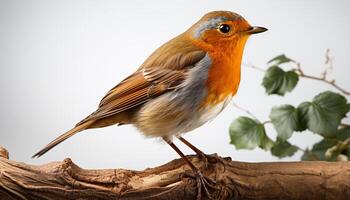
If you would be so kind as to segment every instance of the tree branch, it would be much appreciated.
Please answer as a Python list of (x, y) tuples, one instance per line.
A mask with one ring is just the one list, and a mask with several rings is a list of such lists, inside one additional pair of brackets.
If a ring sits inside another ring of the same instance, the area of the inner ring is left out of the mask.
[(236, 103), (233, 101), (230, 103), (236, 108), (239, 110), (242, 110), (240, 111), (244, 112), (251, 117), (258, 121), (260, 120), (253, 114), (248, 110), (240, 106)]
[[(23, 199), (28, 200), (53, 199), (57, 200), (76, 199), (116, 199), (120, 200), (141, 199), (196, 199), (196, 183), (190, 178), (183, 177), (183, 172), (190, 172), (189, 168), (179, 158), (161, 166), (140, 171), (121, 169), (112, 169), (90, 170), (80, 168), (67, 158), (62, 162), (54, 162), (39, 166), (35, 166), (13, 161), (3, 157), (0, 160), (0, 199)], [(329, 200), (350, 199), (350, 162), (339, 162), (335, 163), (323, 162), (286, 162), (264, 163), (248, 163), (232, 161), (228, 158), (223, 158), (216, 156), (210, 156), (208, 167), (195, 156), (188, 156), (191, 161), (203, 171), (205, 175), (216, 180), (217, 191), (209, 190), (215, 199), (256, 200), (287, 200), (298, 199), (311, 200), (318, 199)]]
[(294, 69), (299, 75), (300, 77), (309, 79), (321, 81), (332, 86), (341, 92), (346, 95), (350, 95), (350, 92), (344, 89), (338, 85), (336, 84), (334, 79), (332, 80), (328, 80), (326, 75), (328, 74), (326, 72), (322, 73), (321, 77), (314, 76), (305, 74), (301, 68), (300, 65), (300, 63), (296, 62), (295, 63), (298, 67)]
[[(298, 73), (299, 76), (303, 78), (320, 81), (332, 86), (333, 87), (344, 94), (349, 96), (350, 94), (350, 92), (338, 85), (334, 79), (332, 80), (327, 79), (328, 72), (333, 70), (333, 57), (330, 56), (330, 51), (331, 50), (327, 49), (325, 58), (326, 58), (325, 62), (328, 66), (321, 74), (320, 76), (316, 76), (310, 75), (305, 74), (301, 67), (300, 63), (295, 61), (290, 61), (295, 64), (295, 67), (293, 67), (293, 70)], [(251, 68), (258, 71), (265, 72), (266, 70), (260, 67), (256, 66), (252, 64), (244, 64), (245, 67)]]

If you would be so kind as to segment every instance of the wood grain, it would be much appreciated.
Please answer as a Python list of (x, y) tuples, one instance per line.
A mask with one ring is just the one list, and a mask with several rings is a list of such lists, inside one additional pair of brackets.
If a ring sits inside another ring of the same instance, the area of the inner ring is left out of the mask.
[[(144, 200), (149, 199), (159, 200), (164, 199), (176, 200), (185, 199), (196, 199), (196, 189), (194, 180), (184, 176), (184, 172), (191, 172), (181, 159), (176, 159), (164, 165), (139, 171), (124, 169), (82, 169), (76, 165), (68, 158), (61, 162), (54, 162), (44, 165), (36, 166), (10, 160), (1, 152), (6, 150), (0, 147), (0, 200), (8, 200), (21, 199), (30, 200), (52, 199), (57, 200), (76, 199), (92, 199), (103, 200), (112, 199), (125, 200), (140, 199)], [(350, 162), (282, 162), (260, 163), (249, 163), (232, 161), (228, 158), (222, 158), (212, 154), (207, 165), (195, 156), (187, 157), (208, 176), (217, 181), (216, 190), (209, 190), (215, 199), (256, 200), (294, 200), (298, 199), (309, 200), (350, 200)]]

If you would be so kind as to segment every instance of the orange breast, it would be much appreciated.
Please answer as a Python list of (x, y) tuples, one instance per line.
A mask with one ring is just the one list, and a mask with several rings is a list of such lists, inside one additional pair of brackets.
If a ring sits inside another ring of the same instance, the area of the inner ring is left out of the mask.
[(237, 92), (240, 81), (241, 67), (241, 63), (243, 52), (244, 46), (247, 38), (241, 38), (235, 42), (228, 43), (224, 43), (221, 45), (216, 47), (208, 52), (210, 57), (212, 61), (212, 65), (209, 71), (208, 78), (206, 86), (207, 86), (208, 94), (202, 106), (215, 105), (224, 101), (227, 97), (232, 96)]

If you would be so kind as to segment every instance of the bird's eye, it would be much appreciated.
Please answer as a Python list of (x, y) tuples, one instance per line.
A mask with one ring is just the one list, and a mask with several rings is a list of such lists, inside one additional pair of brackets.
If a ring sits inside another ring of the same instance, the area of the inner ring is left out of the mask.
[(221, 24), (218, 29), (219, 29), (220, 32), (224, 33), (228, 33), (230, 30), (230, 26), (226, 24)]

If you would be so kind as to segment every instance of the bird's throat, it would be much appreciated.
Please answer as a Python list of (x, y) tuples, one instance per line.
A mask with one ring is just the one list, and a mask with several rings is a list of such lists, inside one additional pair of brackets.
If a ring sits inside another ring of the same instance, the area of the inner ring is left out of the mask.
[(239, 38), (236, 42), (231, 42), (219, 44), (212, 50), (208, 52), (210, 57), (212, 61), (212, 65), (208, 73), (208, 79), (206, 84), (207, 88), (207, 96), (204, 105), (215, 105), (236, 94), (240, 81), (241, 68), (241, 64), (243, 53), (244, 47), (248, 37)]

